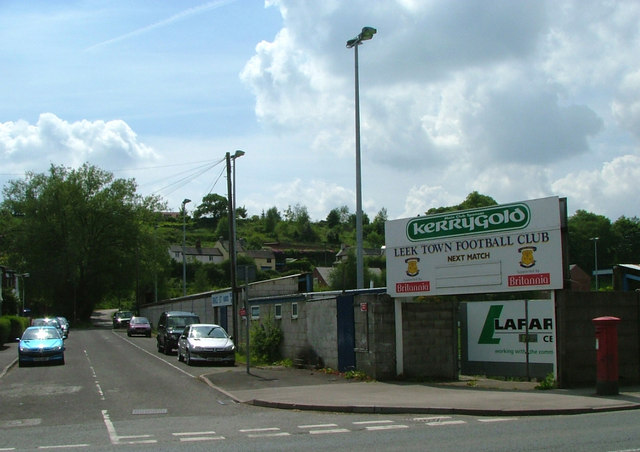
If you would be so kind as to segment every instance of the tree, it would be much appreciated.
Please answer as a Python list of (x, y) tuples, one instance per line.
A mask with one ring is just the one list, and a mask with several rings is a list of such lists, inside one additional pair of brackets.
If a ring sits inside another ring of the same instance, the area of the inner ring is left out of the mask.
[(640, 258), (640, 218), (636, 217), (628, 218), (621, 216), (612, 226), (612, 230), (615, 237), (615, 244), (614, 249), (615, 259), (615, 263), (619, 264), (626, 263), (637, 263)]
[(271, 207), (273, 208), (268, 209), (264, 218), (264, 229), (266, 233), (273, 233), (277, 225), (282, 219), (276, 207)]
[[(588, 273), (595, 269), (595, 250), (597, 246), (598, 264), (599, 269), (609, 268), (613, 265), (614, 261), (612, 250), (616, 240), (611, 227), (611, 223), (609, 219), (603, 216), (588, 212), (584, 210), (578, 210), (575, 214), (568, 219), (568, 227), (569, 259), (571, 264), (576, 264)], [(597, 236), (597, 243), (594, 244), (594, 240)]]
[(166, 244), (154, 239), (155, 214), (164, 207), (155, 197), (143, 198), (136, 195), (136, 186), (133, 180), (115, 179), (112, 174), (86, 164), (76, 170), (52, 165), (48, 174), (29, 173), (24, 180), (11, 181), (3, 188), (4, 200), (1, 208), (19, 214), (20, 226), (11, 232), (9, 259), (14, 268), (30, 273), (29, 287), (30, 297), (41, 314), (57, 314), (73, 318), (88, 319), (95, 306), (110, 296), (139, 301), (142, 286), (152, 282), (154, 257), (166, 254)]
[(204, 218), (209, 219), (213, 227), (216, 227), (220, 219), (224, 217), (227, 213), (228, 207), (228, 202), (227, 198), (214, 193), (210, 193), (203, 197), (201, 202), (194, 212), (194, 218), (198, 220)]
[(480, 194), (476, 191), (472, 191), (466, 198), (463, 202), (459, 204), (454, 206), (434, 208), (429, 209), (425, 214), (432, 214), (441, 213), (445, 212), (492, 206), (498, 204), (495, 200), (489, 196)]

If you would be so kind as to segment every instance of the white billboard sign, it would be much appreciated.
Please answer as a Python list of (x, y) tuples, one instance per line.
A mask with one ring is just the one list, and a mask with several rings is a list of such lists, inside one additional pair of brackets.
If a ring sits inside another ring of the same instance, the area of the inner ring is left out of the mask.
[(468, 361), (523, 363), (527, 361), (527, 349), (530, 363), (538, 363), (555, 364), (555, 326), (554, 303), (548, 300), (476, 302), (467, 303), (467, 337)]
[(558, 196), (509, 204), (389, 221), (385, 225), (387, 276), (387, 293), (395, 297), (441, 295), (561, 289), (563, 284), (562, 251), (560, 205)]
[(211, 295), (212, 305), (213, 307), (220, 306), (232, 306), (232, 294), (231, 290), (226, 292), (216, 293)]

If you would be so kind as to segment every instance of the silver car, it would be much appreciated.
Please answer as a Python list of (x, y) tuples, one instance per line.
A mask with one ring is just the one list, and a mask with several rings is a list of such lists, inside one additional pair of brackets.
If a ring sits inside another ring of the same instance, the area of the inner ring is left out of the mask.
[(235, 346), (231, 338), (221, 326), (214, 324), (193, 324), (186, 326), (178, 341), (178, 361), (184, 361), (191, 366), (195, 361), (207, 362), (214, 362), (223, 363), (231, 366), (235, 365)]

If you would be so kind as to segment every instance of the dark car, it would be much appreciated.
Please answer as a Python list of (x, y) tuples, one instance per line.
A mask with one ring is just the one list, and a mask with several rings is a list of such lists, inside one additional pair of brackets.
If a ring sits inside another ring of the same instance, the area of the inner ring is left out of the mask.
[(129, 311), (117, 311), (113, 317), (113, 328), (115, 329), (120, 328), (127, 327), (130, 321), (133, 316), (133, 312)]
[(134, 335), (143, 335), (147, 337), (151, 337), (151, 325), (149, 321), (146, 317), (135, 316), (130, 319), (127, 329), (127, 335), (130, 337)]
[(168, 355), (171, 354), (173, 350), (177, 348), (179, 338), (186, 326), (196, 323), (200, 323), (199, 316), (192, 312), (176, 311), (167, 311), (162, 313), (159, 319), (157, 327), (157, 348), (159, 352), (163, 352)]

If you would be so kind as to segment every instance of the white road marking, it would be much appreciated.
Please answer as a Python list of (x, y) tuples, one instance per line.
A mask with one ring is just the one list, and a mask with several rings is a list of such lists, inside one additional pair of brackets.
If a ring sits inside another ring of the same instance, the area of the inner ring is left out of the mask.
[(369, 426), (365, 427), (366, 430), (371, 431), (389, 430), (396, 429), (403, 429), (410, 428), (406, 425), (400, 424), (394, 424), (390, 425), (381, 425)]
[(290, 436), (290, 433), (286, 432), (277, 432), (279, 433), (274, 433), (254, 434), (248, 434), (247, 436), (250, 438), (258, 438), (271, 437), (275, 437)]
[(500, 422), (514, 421), (518, 419), (517, 417), (503, 417), (501, 418), (479, 418), (478, 421), (481, 422), (485, 423)]
[(77, 448), (81, 448), (90, 447), (90, 445), (88, 444), (68, 444), (66, 445), (62, 445), (42, 446), (38, 446), (38, 449), (62, 449)]
[(302, 425), (298, 426), (298, 428), (303, 429), (324, 428), (333, 427), (337, 427), (337, 424), (312, 424), (310, 425)]
[(425, 417), (413, 418), (413, 421), (420, 422), (430, 422), (439, 421), (445, 419), (451, 419), (451, 416), (436, 416), (432, 417)]
[(432, 422), (427, 422), (426, 425), (433, 426), (438, 426), (453, 425), (466, 424), (466, 421), (460, 420), (450, 420), (452, 421)]
[(355, 425), (362, 425), (381, 424), (389, 424), (395, 422), (391, 420), (375, 420), (373, 421), (357, 421), (352, 423)]
[(215, 431), (201, 431), (199, 432), (180, 432), (172, 433), (173, 436), (179, 437), (181, 442), (193, 442), (197, 441), (220, 440), (225, 440), (225, 436), (217, 435)]
[(277, 427), (271, 427), (267, 428), (263, 428), (243, 429), (238, 430), (242, 433), (261, 432), (275, 431), (279, 431), (281, 429)]
[(119, 440), (123, 439), (144, 438), (148, 438), (152, 435), (136, 435), (118, 436), (114, 426), (111, 420), (107, 410), (102, 410), (103, 420), (107, 429), (111, 443), (114, 445), (125, 444), (152, 444), (157, 443), (157, 440), (150, 439), (152, 440), (128, 441), (122, 442)]
[(334, 429), (318, 430), (311, 430), (307, 433), (314, 435), (321, 434), (323, 434), (347, 433), (351, 431), (350, 430), (345, 428), (332, 428)]

